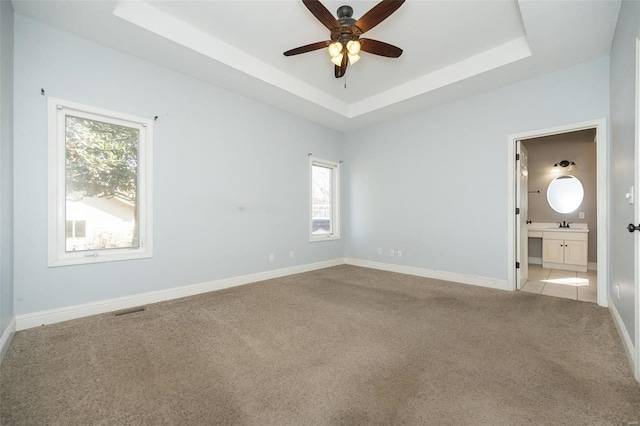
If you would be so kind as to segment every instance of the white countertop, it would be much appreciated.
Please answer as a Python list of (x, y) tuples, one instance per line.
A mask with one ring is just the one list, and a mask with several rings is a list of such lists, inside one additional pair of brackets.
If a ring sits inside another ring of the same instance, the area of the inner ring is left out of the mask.
[(545, 231), (577, 233), (587, 233), (589, 232), (587, 223), (570, 223), (569, 228), (560, 228), (558, 222), (553, 222), (551, 223), (534, 223), (528, 224), (528, 231)]

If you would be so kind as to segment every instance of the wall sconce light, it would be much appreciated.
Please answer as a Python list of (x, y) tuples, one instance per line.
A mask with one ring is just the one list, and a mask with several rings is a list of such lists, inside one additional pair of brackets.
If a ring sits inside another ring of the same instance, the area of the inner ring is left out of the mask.
[(576, 170), (577, 170), (577, 165), (572, 161), (562, 160), (561, 162), (557, 163), (555, 163), (551, 170), (552, 173), (569, 172)]

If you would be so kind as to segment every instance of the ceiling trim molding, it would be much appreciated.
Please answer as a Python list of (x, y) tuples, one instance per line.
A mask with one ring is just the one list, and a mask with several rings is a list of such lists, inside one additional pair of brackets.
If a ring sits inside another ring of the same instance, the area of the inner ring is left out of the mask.
[[(399, 20), (401, 29), (411, 22), (411, 42), (404, 44), (406, 56), (393, 65), (377, 57), (353, 70), (354, 81), (347, 91), (312, 58), (289, 61), (279, 53), (290, 44), (290, 34), (300, 32), (311, 41), (318, 32), (318, 23), (298, 0), (287, 11), (288, 20), (274, 27), (273, 22), (283, 15), (276, 0), (263, 0), (258, 8), (247, 7), (243, 2), (191, 2), (187, 5), (158, 3), (154, 0), (49, 1), (14, 1), (15, 14), (31, 18), (91, 41), (156, 64), (337, 130), (351, 130), (437, 106), (480, 92), (491, 90), (609, 55), (622, 0), (588, 2), (558, 1), (554, 2), (506, 0), (494, 12), (484, 9), (465, 9), (465, 4), (478, 2), (413, 2), (415, 12), (403, 7), (394, 19)], [(247, 20), (258, 32), (234, 34), (236, 21), (226, 18), (247, 13)], [(421, 19), (421, 13), (432, 5), (435, 25), (415, 26)], [(387, 25), (378, 35), (393, 42), (398, 31)], [(485, 24), (467, 27), (466, 22), (480, 23)], [(450, 25), (457, 21), (460, 28)], [(519, 23), (513, 19), (519, 13)]]
[(349, 105), (269, 65), (205, 32), (198, 29), (142, 1), (120, 1), (114, 7), (113, 14), (118, 17), (167, 39), (265, 82), (275, 86), (348, 118)]
[(143, 1), (120, 1), (114, 7), (113, 14), (120, 18), (253, 77), (284, 90), (349, 119), (357, 117), (432, 91), (531, 56), (531, 51), (527, 39), (523, 36), (440, 69), (375, 95), (351, 104), (341, 101), (230, 45), (211, 35), (188, 24), (162, 11)]
[(422, 76), (391, 89), (350, 105), (349, 117), (353, 118), (382, 108), (435, 90), (480, 74), (512, 63), (531, 56), (532, 52), (525, 36), (523, 36), (496, 47), (470, 57)]

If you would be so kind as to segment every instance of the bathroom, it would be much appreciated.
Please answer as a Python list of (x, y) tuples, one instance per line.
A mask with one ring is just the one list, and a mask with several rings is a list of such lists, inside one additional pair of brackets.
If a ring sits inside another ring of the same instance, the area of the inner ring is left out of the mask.
[(597, 294), (597, 170), (596, 133), (595, 128), (525, 140), (521, 143), (527, 150), (528, 209), (527, 213), (528, 233), (528, 278), (522, 287), (522, 291), (595, 303)]

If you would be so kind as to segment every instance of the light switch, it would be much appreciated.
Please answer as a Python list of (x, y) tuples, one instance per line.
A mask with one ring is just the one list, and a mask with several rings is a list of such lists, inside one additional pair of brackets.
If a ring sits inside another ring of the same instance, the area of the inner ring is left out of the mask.
[(585, 213), (583, 212), (579, 212), (579, 219), (584, 219), (585, 217)]
[(632, 186), (630, 187), (629, 188), (629, 192), (625, 194), (625, 198), (627, 199), (628, 204), (634, 204), (634, 187)]

